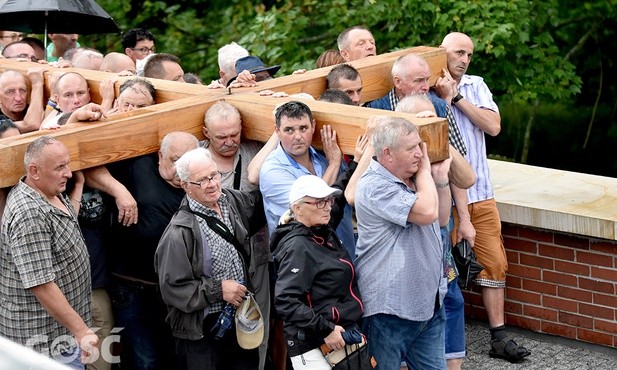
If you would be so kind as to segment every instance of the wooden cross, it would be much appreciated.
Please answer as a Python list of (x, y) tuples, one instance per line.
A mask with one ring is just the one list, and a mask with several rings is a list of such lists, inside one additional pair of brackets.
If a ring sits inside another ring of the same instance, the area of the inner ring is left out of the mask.
[[(205, 86), (180, 83), (155, 79), (151, 80), (156, 89), (155, 105), (120, 114), (96, 123), (81, 123), (54, 131), (39, 131), (0, 140), (0, 188), (14, 185), (24, 173), (23, 158), (27, 145), (41, 135), (52, 135), (64, 143), (69, 149), (72, 170), (84, 169), (158, 151), (160, 141), (168, 133), (174, 131), (186, 131), (203, 140), (202, 126), (206, 110), (219, 100), (224, 100), (239, 110), (241, 114), (243, 127), (242, 134), (244, 138), (266, 142), (274, 130), (274, 110), (277, 105), (293, 99), (258, 96), (258, 92), (265, 89), (284, 92), (291, 94), (303, 92), (318, 98), (326, 88), (326, 76), (332, 67), (326, 67), (301, 74), (281, 77), (259, 83), (257, 87), (231, 89), (209, 89)], [(317, 101), (301, 100), (310, 107), (317, 122), (317, 133), (322, 125), (329, 124), (337, 131), (339, 144), (344, 153), (352, 155), (357, 136), (364, 132), (367, 119), (375, 115), (390, 115), (406, 118), (418, 126), (421, 137), (428, 145), (429, 156), (433, 162), (448, 158), (448, 131), (447, 120), (440, 118), (417, 118), (413, 115)], [(392, 88), (391, 68), (393, 63), (399, 56), (412, 53), (427, 59), (431, 72), (431, 86), (446, 66), (446, 56), (443, 49), (420, 46), (367, 58), (349, 63), (357, 69), (363, 80), (363, 100), (368, 101), (381, 98)], [(54, 71), (76, 71), (88, 80), (92, 101), (100, 103), (101, 99), (99, 89), (101, 80), (117, 76), (111, 73), (71, 68), (60, 70), (30, 62), (19, 62), (7, 59), (0, 59), (0, 73), (10, 68), (25, 74), (28, 68), (41, 67), (49, 69), (45, 74), (46, 97), (50, 93), (49, 74)], [(115, 87), (116, 92), (123, 81), (132, 77), (119, 77)], [(320, 147), (320, 140), (314, 139), (313, 145)]]

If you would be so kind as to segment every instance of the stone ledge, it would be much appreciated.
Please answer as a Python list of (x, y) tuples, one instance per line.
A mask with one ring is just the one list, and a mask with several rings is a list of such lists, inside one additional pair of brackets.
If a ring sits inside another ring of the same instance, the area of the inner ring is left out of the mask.
[(489, 161), (496, 202), (503, 222), (552, 230), (617, 241), (617, 179), (593, 175), (565, 171), (494, 160)]

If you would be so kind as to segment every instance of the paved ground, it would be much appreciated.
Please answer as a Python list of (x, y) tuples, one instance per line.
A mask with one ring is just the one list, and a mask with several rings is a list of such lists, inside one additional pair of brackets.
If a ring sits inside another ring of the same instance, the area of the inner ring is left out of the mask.
[(488, 328), (485, 323), (469, 320), (466, 326), (466, 332), (468, 355), (463, 365), (463, 370), (525, 370), (529, 369), (546, 370), (584, 370), (589, 369), (597, 370), (604, 369), (613, 370), (617, 369), (617, 349), (594, 345), (553, 336), (541, 334), (515, 328), (509, 328), (514, 335), (518, 343), (525, 345), (532, 353), (527, 359), (518, 364), (511, 364), (505, 360), (493, 359), (488, 356), (489, 348), (488, 335)]

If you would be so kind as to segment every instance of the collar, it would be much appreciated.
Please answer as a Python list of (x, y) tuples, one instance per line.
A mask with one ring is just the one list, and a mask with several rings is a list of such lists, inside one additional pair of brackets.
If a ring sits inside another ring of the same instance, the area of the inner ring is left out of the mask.
[[(300, 164), (289, 154), (285, 151), (281, 144), (279, 143), (280, 148), (289, 161), (290, 164), (296, 168), (299, 169), (301, 168)], [(310, 145), (308, 151), (310, 160), (312, 161), (316, 153), (316, 150), (311, 146)]]

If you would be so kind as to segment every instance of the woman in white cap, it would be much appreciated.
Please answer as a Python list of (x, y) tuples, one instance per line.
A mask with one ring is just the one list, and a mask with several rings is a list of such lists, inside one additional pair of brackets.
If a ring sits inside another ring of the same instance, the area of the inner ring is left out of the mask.
[(311, 175), (301, 176), (293, 183), (289, 194), (290, 210), (281, 218), (282, 222), (273, 233), (271, 240), (278, 275), (275, 287), (275, 308), (284, 321), (284, 333), (288, 350), (294, 369), (331, 369), (320, 348), (324, 343), (332, 350), (342, 349), (346, 343), (344, 337), (353, 332), (358, 333), (356, 322), (362, 317), (363, 305), (361, 301), (351, 258), (334, 231), (341, 219), (346, 202), (342, 192), (350, 174), (342, 175), (331, 188), (321, 178)]

